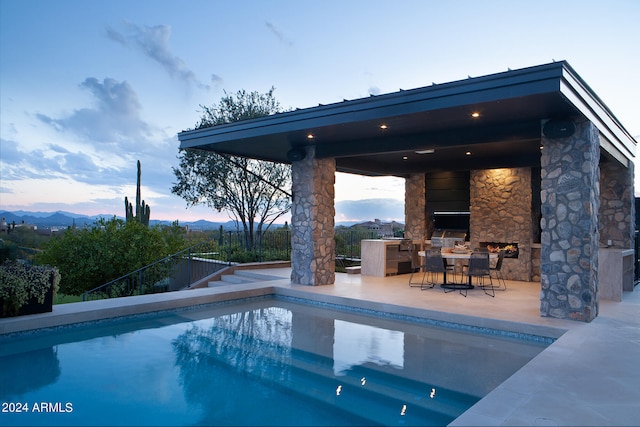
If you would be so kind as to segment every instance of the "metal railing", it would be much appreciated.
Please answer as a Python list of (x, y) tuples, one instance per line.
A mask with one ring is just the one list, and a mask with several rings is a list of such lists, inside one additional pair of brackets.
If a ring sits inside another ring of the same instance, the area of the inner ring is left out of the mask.
[(147, 294), (179, 290), (226, 267), (230, 263), (217, 260), (219, 252), (211, 250), (211, 244), (208, 242), (203, 244), (199, 244), (176, 253), (90, 290), (82, 294), (82, 301), (120, 297)]
[[(214, 232), (211, 240), (198, 244), (87, 291), (82, 294), (82, 301), (173, 291), (182, 289), (232, 264), (286, 260), (291, 260), (291, 237), (289, 229), (254, 234), (253, 243), (247, 233), (230, 231), (224, 232)], [(336, 230), (335, 236), (336, 248), (336, 267), (360, 264), (360, 254), (361, 239), (379, 238), (377, 231), (361, 230)]]

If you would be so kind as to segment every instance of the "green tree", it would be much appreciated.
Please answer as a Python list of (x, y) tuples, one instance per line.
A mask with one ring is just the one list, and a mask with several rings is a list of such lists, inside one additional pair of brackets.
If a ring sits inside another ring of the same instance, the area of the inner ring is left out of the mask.
[[(200, 150), (181, 149), (178, 156), (179, 167), (173, 169), (177, 181), (171, 191), (186, 200), (188, 206), (205, 205), (218, 211), (226, 211), (248, 236), (247, 241), (250, 248), (254, 248), (256, 243), (255, 234), (265, 231), (279, 218), (291, 210), (291, 200), (287, 190), (291, 185), (291, 170), (289, 165), (257, 160)], [(216, 106), (201, 106), (203, 113), (196, 127), (197, 129), (265, 116), (281, 111), (280, 105), (275, 99), (273, 93), (276, 89), (272, 88), (266, 93), (239, 91), (235, 95), (225, 95)]]
[(78, 229), (70, 229), (46, 242), (43, 252), (37, 255), (37, 261), (58, 267), (61, 275), (60, 291), (64, 294), (77, 295), (117, 278), (178, 251), (184, 247), (184, 239), (180, 238), (176, 223), (167, 230), (159, 226), (148, 227), (138, 221), (125, 221), (114, 218), (110, 220), (99, 219), (92, 228)]

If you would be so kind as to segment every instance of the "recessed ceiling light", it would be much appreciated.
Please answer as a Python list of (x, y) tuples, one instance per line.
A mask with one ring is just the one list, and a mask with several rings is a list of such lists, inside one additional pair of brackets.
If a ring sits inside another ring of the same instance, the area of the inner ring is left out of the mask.
[(309, 139), (313, 139), (314, 137), (314, 135), (310, 133), (307, 135), (308, 140)]
[(479, 118), (480, 117), (480, 113), (478, 112), (473, 112), (471, 115), (471, 117), (475, 118)]
[(380, 124), (380, 129), (387, 129), (387, 125), (386, 124), (382, 124), (381, 126)]
[(467, 151), (465, 154), (468, 156), (470, 156), (472, 154), (471, 151)]
[(403, 156), (403, 160), (407, 160), (408, 158), (408, 156)]
[(418, 154), (431, 154), (435, 152), (435, 149), (424, 149), (422, 150), (416, 150), (415, 153)]

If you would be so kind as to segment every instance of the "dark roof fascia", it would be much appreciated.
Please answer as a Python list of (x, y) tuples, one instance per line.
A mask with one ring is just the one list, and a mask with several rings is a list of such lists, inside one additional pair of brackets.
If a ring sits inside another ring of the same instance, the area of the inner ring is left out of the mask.
[(635, 157), (637, 142), (621, 124), (611, 111), (589, 86), (573, 69), (569, 64), (565, 64), (565, 70), (560, 90), (563, 95), (578, 109), (583, 116), (596, 125), (599, 131), (606, 141), (601, 141), (601, 147), (603, 148), (622, 163), (628, 165)]
[(299, 131), (306, 132), (326, 126), (378, 119), (417, 112), (454, 107), (464, 105), (559, 91), (559, 81), (562, 76), (563, 61), (462, 80), (420, 88), (336, 103), (287, 112), (254, 119), (200, 129), (180, 132), (178, 136), (182, 148), (196, 148), (203, 145), (229, 141), (260, 137), (273, 134)]
[(601, 144), (604, 149), (623, 163), (627, 163), (634, 158), (637, 143), (604, 103), (565, 60), (546, 64), (461, 80), (414, 89), (396, 92), (291, 111), (254, 119), (200, 129), (180, 132), (178, 136), (181, 143), (180, 148), (197, 148), (207, 145), (209, 149), (214, 149), (215, 144), (269, 136), (286, 135), (291, 146), (307, 144), (306, 133), (315, 131), (323, 127), (373, 120), (414, 113), (548, 93), (559, 93), (582, 115), (596, 125), (605, 140)]

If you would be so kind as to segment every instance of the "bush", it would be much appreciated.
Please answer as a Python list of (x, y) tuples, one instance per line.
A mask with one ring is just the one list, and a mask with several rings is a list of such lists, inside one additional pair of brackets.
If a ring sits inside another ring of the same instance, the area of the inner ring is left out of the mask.
[(46, 266), (31, 266), (21, 263), (8, 261), (0, 265), (0, 302), (2, 300), (0, 317), (14, 316), (20, 313), (20, 310), (31, 303), (43, 305), (48, 294), (52, 298), (58, 289), (60, 281), (60, 274), (57, 268)]
[(60, 287), (62, 293), (69, 295), (80, 295), (84, 292), (127, 274), (184, 248), (184, 239), (177, 226), (166, 229), (159, 227), (148, 227), (135, 220), (126, 222), (115, 218), (108, 220), (99, 220), (92, 228), (82, 229), (70, 229), (48, 241), (43, 252), (38, 255), (37, 260), (43, 264), (55, 265), (60, 271), (62, 278)]
[(17, 257), (17, 246), (12, 242), (6, 242), (2, 239), (0, 239), (0, 263), (1, 263), (7, 260), (15, 260)]

